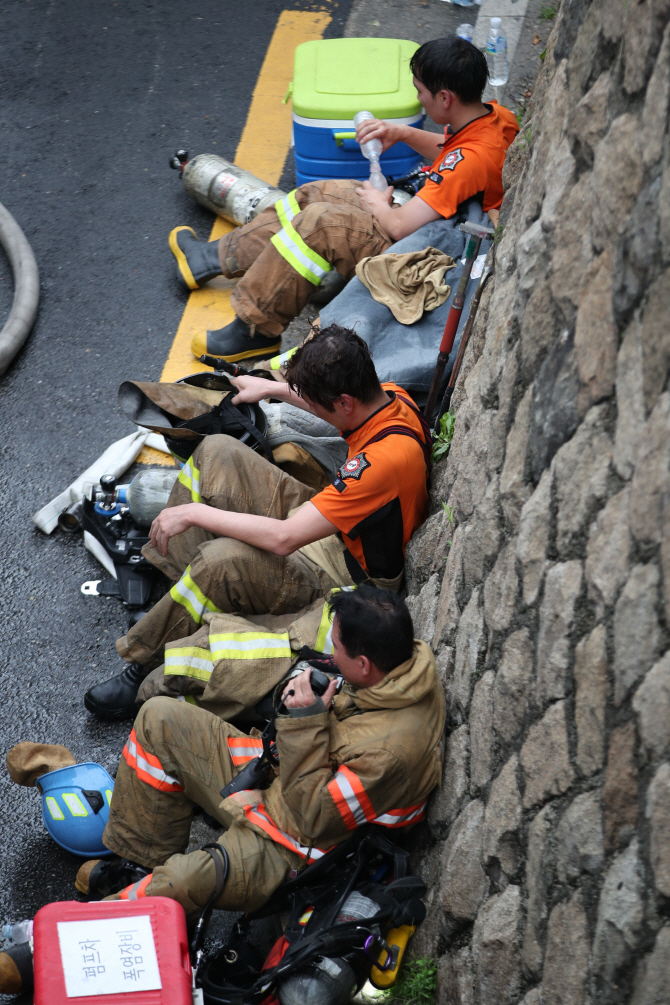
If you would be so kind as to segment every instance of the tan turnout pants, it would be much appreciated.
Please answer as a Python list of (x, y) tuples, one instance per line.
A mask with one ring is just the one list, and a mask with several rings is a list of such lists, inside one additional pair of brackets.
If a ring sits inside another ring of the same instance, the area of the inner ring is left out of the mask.
[[(194, 527), (170, 539), (166, 558), (147, 544), (143, 552), (148, 560), (177, 583), (116, 645), (119, 653), (126, 661), (153, 668), (163, 662), (165, 644), (192, 635), (209, 612), (238, 613), (248, 615), (295, 613), (328, 593), (335, 586), (348, 585), (349, 581), (336, 581), (299, 552), (283, 557), (230, 538), (218, 537), (200, 528)], [(221, 509), (282, 519), (314, 495), (314, 491), (233, 438), (225, 435), (209, 435), (203, 440), (183, 469), (173, 488), (168, 507), (199, 501)]]
[(261, 906), (303, 858), (246, 825), (242, 806), (236, 819), (222, 811), (220, 790), (238, 773), (231, 760), (226, 738), (246, 735), (205, 710), (168, 698), (156, 697), (147, 702), (139, 712), (119, 766), (112, 797), (109, 820), (103, 835), (104, 843), (115, 853), (153, 870), (150, 882), (134, 892), (136, 896), (164, 896), (178, 901), (189, 916), (201, 909), (215, 889), (215, 866), (208, 852), (199, 850), (186, 855), (194, 805), (198, 805), (229, 829), (217, 840), (226, 849), (230, 862), (229, 876), (216, 908), (249, 912)]
[[(273, 207), (262, 212), (250, 223), (235, 229), (220, 239), (218, 250), (222, 273), (229, 278), (242, 277), (232, 294), (231, 302), (236, 314), (247, 324), (255, 324), (259, 332), (266, 335), (280, 335), (291, 320), (299, 315), (316, 285), (303, 276), (285, 259), (271, 242), (271, 238), (282, 230), (282, 223)], [(308, 247), (348, 280), (354, 275), (357, 264), (363, 257), (382, 254), (393, 242), (371, 214), (361, 209), (356, 191), (361, 185), (359, 181), (331, 180), (308, 183), (296, 189), (294, 194), (300, 210), (290, 221), (290, 225)]]

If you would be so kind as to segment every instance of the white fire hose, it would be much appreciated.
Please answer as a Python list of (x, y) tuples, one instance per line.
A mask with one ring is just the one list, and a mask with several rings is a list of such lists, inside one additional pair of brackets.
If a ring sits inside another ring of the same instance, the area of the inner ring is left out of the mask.
[(13, 271), (15, 288), (12, 309), (6, 322), (0, 333), (0, 376), (6, 371), (14, 357), (25, 341), (33, 325), (37, 311), (39, 296), (39, 277), (37, 265), (32, 249), (21, 229), (7, 209), (0, 202), (0, 242), (6, 253)]

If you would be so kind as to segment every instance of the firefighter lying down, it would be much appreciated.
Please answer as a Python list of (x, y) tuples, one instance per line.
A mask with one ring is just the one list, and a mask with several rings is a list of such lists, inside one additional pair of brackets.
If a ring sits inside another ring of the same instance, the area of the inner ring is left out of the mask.
[[(287, 877), (346, 839), (361, 825), (372, 824), (393, 830), (410, 827), (424, 816), (427, 797), (441, 778), (441, 742), (445, 714), (443, 694), (432, 653), (425, 643), (414, 640), (410, 613), (398, 595), (365, 584), (357, 589), (337, 591), (330, 600), (333, 673), (344, 679), (338, 694), (336, 675), (320, 698), (311, 689), (309, 668), (280, 686), (286, 713), (276, 718), (276, 748), (279, 764), (266, 790), (243, 790), (222, 800), (220, 792), (260, 750), (261, 739), (243, 732), (207, 710), (166, 697), (153, 697), (142, 706), (122, 753), (103, 840), (113, 857), (86, 862), (77, 873), (76, 888), (91, 899), (129, 899), (162, 896), (177, 900), (193, 920), (218, 886), (213, 853), (201, 850), (185, 854), (195, 805), (201, 807), (226, 829), (216, 842), (227, 852), (228, 876), (215, 905), (219, 909), (249, 912), (261, 906)], [(0, 954), (0, 992), (18, 992), (22, 981), (11, 951)], [(250, 662), (246, 674), (263, 673), (257, 661)]]
[(162, 662), (165, 646), (194, 634), (211, 614), (228, 613), (262, 617), (292, 615), (327, 595), (331, 589), (370, 580), (380, 587), (400, 590), (403, 580), (405, 546), (428, 514), (427, 467), (430, 458), (429, 435), (411, 399), (395, 384), (380, 385), (367, 344), (352, 331), (335, 325), (316, 332), (290, 359), (286, 383), (274, 383), (252, 376), (237, 378), (239, 393), (233, 401), (255, 401), (274, 393), (342, 429), (349, 453), (332, 484), (317, 493), (230, 436), (208, 435), (181, 471), (167, 506), (151, 526), (151, 542), (142, 553), (176, 584), (116, 645), (129, 666), (115, 677), (90, 687), (85, 698), (87, 709), (105, 719), (133, 717), (138, 689), (147, 674)]

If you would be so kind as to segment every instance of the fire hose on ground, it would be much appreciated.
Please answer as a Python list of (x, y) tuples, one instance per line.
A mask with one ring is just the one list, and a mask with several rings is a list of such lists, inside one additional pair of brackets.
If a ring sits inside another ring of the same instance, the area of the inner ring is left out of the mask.
[(8, 318), (0, 333), (0, 375), (4, 374), (13, 359), (27, 338), (33, 325), (37, 312), (39, 297), (39, 275), (36, 261), (32, 249), (23, 232), (12, 216), (4, 206), (0, 203), (0, 243), (4, 249), (11, 265), (14, 277), (14, 293), (13, 304)]

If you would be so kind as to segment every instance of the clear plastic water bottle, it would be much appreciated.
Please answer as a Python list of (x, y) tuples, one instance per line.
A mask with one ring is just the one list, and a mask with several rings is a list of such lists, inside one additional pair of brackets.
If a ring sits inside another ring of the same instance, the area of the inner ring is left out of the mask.
[(464, 23), (459, 25), (455, 32), (457, 36), (471, 42), (474, 34), (474, 26), (468, 23)]
[(4, 939), (15, 945), (26, 943), (30, 941), (33, 931), (33, 922), (30, 918), (25, 920), (11, 924), (6, 924), (3, 929)]
[[(361, 153), (370, 161), (370, 172), (369, 181), (373, 188), (381, 192), (385, 192), (387, 188), (387, 182), (385, 177), (381, 171), (380, 162), (380, 158), (383, 148), (380, 139), (372, 139), (360, 145)], [(363, 122), (371, 120), (375, 118), (371, 112), (367, 111), (360, 111), (354, 117), (354, 124), (357, 129)]]
[(486, 52), (489, 74), (489, 83), (496, 88), (504, 85), (508, 81), (507, 48), (507, 41), (500, 17), (492, 17), (490, 30), (487, 41)]

